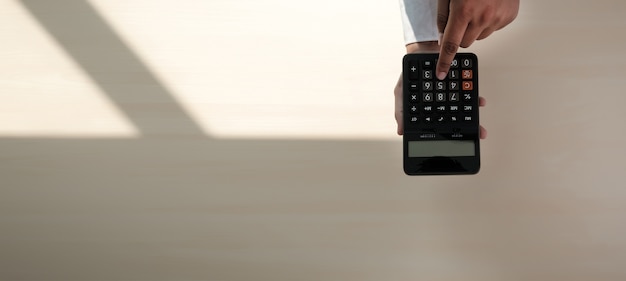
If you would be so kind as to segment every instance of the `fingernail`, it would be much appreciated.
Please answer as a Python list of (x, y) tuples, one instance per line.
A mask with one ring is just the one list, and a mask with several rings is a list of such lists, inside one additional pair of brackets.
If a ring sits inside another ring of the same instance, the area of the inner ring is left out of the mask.
[(445, 73), (447, 72), (440, 72), (437, 74), (437, 78), (440, 80), (444, 80), (447, 74)]

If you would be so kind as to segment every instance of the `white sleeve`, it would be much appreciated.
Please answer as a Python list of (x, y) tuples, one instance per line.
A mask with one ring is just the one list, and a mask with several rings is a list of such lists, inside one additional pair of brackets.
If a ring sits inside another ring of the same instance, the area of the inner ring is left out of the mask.
[(408, 44), (416, 42), (433, 41), (437, 41), (439, 38), (439, 34), (436, 21), (437, 7), (437, 0), (399, 0), (400, 4), (405, 43)]

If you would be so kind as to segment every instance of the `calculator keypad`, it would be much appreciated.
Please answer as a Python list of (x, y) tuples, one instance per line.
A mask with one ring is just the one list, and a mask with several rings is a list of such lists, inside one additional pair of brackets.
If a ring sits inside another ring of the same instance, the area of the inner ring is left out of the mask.
[(405, 65), (405, 85), (408, 85), (408, 92), (406, 89), (404, 102), (408, 103), (405, 107), (405, 131), (419, 132), (424, 131), (433, 131), (443, 134), (462, 131), (473, 133), (478, 129), (478, 109), (477, 66), (474, 55), (462, 53), (458, 53), (451, 65), (450, 71), (444, 80), (438, 80), (434, 75), (438, 54), (417, 54), (412, 56)]

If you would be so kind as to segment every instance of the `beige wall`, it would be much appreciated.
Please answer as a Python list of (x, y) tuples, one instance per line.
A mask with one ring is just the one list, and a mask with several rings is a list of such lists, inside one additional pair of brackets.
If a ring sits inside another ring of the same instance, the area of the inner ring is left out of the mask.
[(626, 280), (626, 183), (625, 179), (626, 103), (623, 86), (626, 75), (625, 1), (524, 0), (517, 22), (469, 49), (480, 57), (481, 93), (489, 101), (480, 118), (489, 131), (489, 138), (482, 142), (483, 166), (478, 176), (450, 177), (406, 177), (402, 172), (400, 138), (394, 135), (392, 88), (399, 73), (403, 46), (397, 1), (368, 0), (330, 1), (244, 0), (240, 1), (102, 0), (0, 0), (0, 280), (521, 280)]

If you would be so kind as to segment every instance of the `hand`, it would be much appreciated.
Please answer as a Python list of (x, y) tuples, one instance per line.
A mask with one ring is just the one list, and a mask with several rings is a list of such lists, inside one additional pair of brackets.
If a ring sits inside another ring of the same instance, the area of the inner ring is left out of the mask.
[[(397, 124), (397, 131), (398, 135), (403, 135), (403, 90), (402, 75), (401, 75), (396, 85), (394, 90), (395, 102), (395, 117)], [(407, 53), (430, 52), (435, 52), (440, 48), (436, 41), (431, 42), (423, 42), (415, 43), (407, 45)], [(480, 125), (480, 138), (483, 139), (487, 137), (487, 131)], [(479, 106), (486, 106), (486, 100), (479, 96)]]
[(451, 63), (459, 47), (467, 48), (476, 40), (480, 40), (485, 38), (495, 31), (504, 27), (513, 21), (517, 15), (519, 7), (519, 0), (438, 0), (437, 24), (442, 37), (440, 41), (441, 47), (440, 54), (436, 70), (438, 79), (443, 80), (447, 74)]

